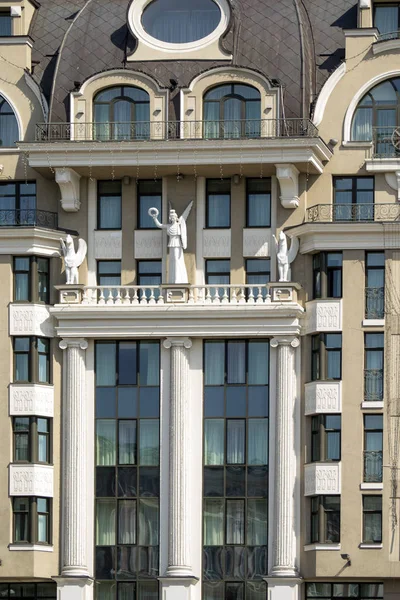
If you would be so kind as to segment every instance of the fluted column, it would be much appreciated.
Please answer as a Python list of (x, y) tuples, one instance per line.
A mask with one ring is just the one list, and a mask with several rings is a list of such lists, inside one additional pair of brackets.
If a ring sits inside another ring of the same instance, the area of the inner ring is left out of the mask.
[(88, 346), (87, 340), (68, 338), (62, 340), (59, 345), (64, 352), (63, 365), (63, 379), (64, 377), (62, 412), (63, 430), (63, 452), (62, 456), (63, 472), (62, 517), (62, 536), (63, 542), (61, 554), (61, 577), (88, 577), (87, 554), (87, 512), (86, 508), (87, 500), (87, 462), (86, 439), (87, 432), (86, 413), (86, 381), (85, 352)]
[(274, 503), (273, 544), (273, 557), (270, 577), (297, 577), (296, 560), (296, 548), (294, 536), (294, 494), (296, 478), (296, 456), (294, 447), (295, 433), (294, 425), (295, 403), (297, 392), (297, 383), (295, 359), (296, 349), (300, 343), (297, 337), (283, 337), (271, 339), (271, 348), (277, 348), (276, 410), (275, 468)]
[(189, 487), (190, 459), (188, 409), (188, 399), (190, 392), (190, 379), (189, 352), (193, 342), (188, 338), (167, 338), (163, 344), (165, 348), (170, 349), (170, 412), (169, 435), (169, 526), (168, 567), (166, 573), (167, 577), (193, 577), (191, 561), (189, 523), (190, 501), (188, 485)]

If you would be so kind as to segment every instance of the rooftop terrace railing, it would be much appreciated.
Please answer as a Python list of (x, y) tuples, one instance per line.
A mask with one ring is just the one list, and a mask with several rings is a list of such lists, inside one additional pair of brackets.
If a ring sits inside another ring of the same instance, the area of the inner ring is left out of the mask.
[(360, 204), (320, 204), (307, 208), (306, 221), (311, 222), (330, 223), (335, 222), (387, 222), (400, 221), (400, 204), (396, 203), (381, 204), (379, 203)]

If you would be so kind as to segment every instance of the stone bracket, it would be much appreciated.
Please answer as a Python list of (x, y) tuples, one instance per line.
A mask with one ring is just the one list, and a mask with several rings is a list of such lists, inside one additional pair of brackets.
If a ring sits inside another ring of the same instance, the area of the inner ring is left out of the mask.
[(78, 212), (81, 204), (80, 199), (80, 181), (81, 177), (74, 169), (68, 168), (55, 168), (55, 179), (60, 188), (61, 194), (61, 207), (67, 212)]
[(281, 193), (280, 200), (283, 207), (287, 209), (293, 209), (299, 207), (299, 170), (292, 164), (276, 164), (276, 176), (279, 181)]

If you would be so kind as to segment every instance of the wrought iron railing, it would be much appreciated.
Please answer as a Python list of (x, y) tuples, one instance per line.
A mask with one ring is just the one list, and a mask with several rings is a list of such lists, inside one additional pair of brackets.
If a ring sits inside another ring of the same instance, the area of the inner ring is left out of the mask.
[(58, 217), (57, 213), (47, 211), (32, 209), (20, 209), (16, 210), (0, 209), (0, 227), (41, 227), (47, 229), (58, 229)]
[(299, 137), (318, 137), (318, 130), (309, 119), (294, 119), (232, 120), (208, 121), (157, 121), (148, 122), (66, 123), (59, 122), (53, 123), (37, 123), (36, 128), (35, 141), (40, 142), (67, 141), (156, 141), (186, 139), (243, 139)]
[(383, 455), (382, 451), (375, 451), (369, 450), (364, 452), (364, 474), (363, 481), (367, 483), (378, 483), (382, 482), (383, 472)]
[(383, 369), (368, 369), (364, 371), (364, 401), (383, 401)]
[(400, 221), (400, 204), (396, 203), (384, 204), (377, 203), (361, 204), (338, 204), (319, 204), (308, 208), (306, 218), (308, 222), (371, 222), (376, 221), (385, 222)]
[(400, 32), (399, 30), (395, 30), (395, 31), (379, 34), (376, 42), (374, 43), (377, 43), (400, 38)]
[(384, 319), (384, 287), (367, 287), (365, 290), (365, 319)]
[(373, 127), (372, 131), (373, 151), (373, 158), (387, 158), (400, 156), (400, 126), (390, 126), (386, 127)]

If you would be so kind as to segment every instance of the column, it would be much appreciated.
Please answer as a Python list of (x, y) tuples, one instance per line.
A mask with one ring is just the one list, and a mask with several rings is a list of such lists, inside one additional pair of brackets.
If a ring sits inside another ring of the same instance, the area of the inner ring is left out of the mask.
[(295, 414), (295, 405), (297, 394), (296, 351), (300, 343), (297, 337), (279, 337), (271, 340), (271, 347), (277, 349), (276, 401), (275, 437), (275, 460), (274, 501), (272, 564), (268, 579), (268, 593), (270, 599), (279, 598), (289, 599), (299, 597), (300, 581), (296, 563), (295, 490), (296, 483)]
[(63, 366), (63, 400), (62, 404), (63, 442), (62, 465), (63, 464), (62, 515), (61, 577), (85, 578), (89, 576), (87, 556), (87, 483), (88, 471), (86, 447), (87, 443), (86, 402), (86, 377), (85, 354), (88, 344), (86, 340), (69, 338), (61, 340), (59, 346), (64, 351)]

